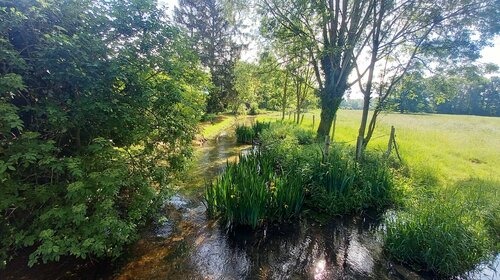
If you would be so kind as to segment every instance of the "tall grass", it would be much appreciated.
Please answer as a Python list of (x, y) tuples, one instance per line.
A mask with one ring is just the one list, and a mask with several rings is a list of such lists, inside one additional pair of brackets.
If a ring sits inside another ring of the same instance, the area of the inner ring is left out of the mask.
[(237, 142), (241, 144), (252, 144), (254, 139), (255, 139), (256, 135), (252, 127), (242, 125), (238, 125), (235, 130), (236, 134)]
[(239, 125), (237, 126), (235, 131), (237, 140), (238, 143), (243, 144), (251, 144), (258, 138), (260, 134), (264, 129), (269, 128), (270, 124), (269, 122), (261, 122), (257, 121), (251, 126)]
[(300, 179), (275, 171), (274, 161), (269, 157), (257, 153), (246, 156), (241, 156), (237, 164), (228, 163), (226, 170), (213, 182), (207, 186), (205, 197), (208, 213), (213, 216), (220, 216), (227, 225), (248, 225), (254, 228), (265, 222), (281, 221), (290, 219), (300, 214), (304, 198), (302, 183)]
[(388, 219), (385, 237), (385, 248), (392, 258), (411, 265), (418, 269), (432, 272), (442, 277), (447, 277), (459, 275), (472, 269), (479, 263), (488, 259), (493, 252), (493, 241), (487, 231), (488, 231), (481, 219), (475, 219), (465, 213), (459, 203), (452, 203), (447, 200), (435, 198), (420, 201), (417, 206), (398, 213)]

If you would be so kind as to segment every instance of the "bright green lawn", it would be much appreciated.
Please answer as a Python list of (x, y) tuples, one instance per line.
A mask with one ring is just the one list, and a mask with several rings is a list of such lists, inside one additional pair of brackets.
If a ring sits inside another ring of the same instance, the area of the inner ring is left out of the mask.
[[(403, 158), (416, 173), (431, 171), (443, 185), (449, 185), (472, 178), (500, 182), (500, 118), (458, 115), (416, 114), (385, 113), (379, 117), (378, 127), (369, 145), (369, 149), (386, 150), (391, 125), (396, 127), (396, 139), (400, 147), (400, 153)], [(335, 134), (335, 141), (348, 142), (354, 145), (361, 116), (361, 111), (353, 110), (340, 110), (337, 119), (337, 126)], [(312, 128), (312, 115), (316, 115), (315, 128), (319, 125), (319, 109), (305, 114), (302, 126)], [(279, 118), (279, 112), (258, 117), (261, 120)]]

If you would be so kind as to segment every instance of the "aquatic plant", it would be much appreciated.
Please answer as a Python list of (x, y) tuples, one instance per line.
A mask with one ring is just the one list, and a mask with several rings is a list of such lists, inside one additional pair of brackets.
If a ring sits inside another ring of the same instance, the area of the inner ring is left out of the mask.
[(239, 125), (237, 126), (235, 131), (237, 140), (238, 143), (243, 144), (252, 144), (254, 140), (256, 140), (262, 131), (270, 127), (270, 123), (268, 122), (261, 122), (257, 121), (251, 126)]
[(276, 171), (274, 167), (274, 161), (269, 157), (258, 153), (240, 157), (238, 163), (228, 163), (225, 171), (206, 187), (205, 197), (208, 213), (213, 216), (219, 216), (228, 226), (237, 225), (248, 225), (254, 228), (265, 222), (280, 221), (291, 219), (300, 213), (304, 197), (302, 184), (299, 178), (288, 176)]
[(238, 125), (236, 128), (235, 132), (236, 132), (237, 143), (244, 144), (252, 144), (253, 140), (254, 140), (256, 135), (252, 127), (242, 125)]

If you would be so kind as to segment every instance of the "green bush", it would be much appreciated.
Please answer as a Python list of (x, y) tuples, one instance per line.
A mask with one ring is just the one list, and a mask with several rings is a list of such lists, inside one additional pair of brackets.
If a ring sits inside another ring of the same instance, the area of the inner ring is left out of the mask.
[(242, 103), (241, 105), (240, 103), (234, 112), (237, 115), (246, 115), (247, 113), (247, 109), (246, 105)]
[(236, 128), (235, 133), (236, 133), (237, 143), (242, 144), (252, 144), (256, 136), (254, 129), (251, 127), (242, 125), (238, 125)]
[(255, 115), (259, 114), (259, 108), (258, 103), (254, 103), (256, 102), (250, 104), (250, 108), (248, 114), (251, 115)]
[(207, 186), (205, 197), (208, 213), (213, 216), (218, 214), (228, 226), (239, 225), (248, 225), (254, 228), (266, 222), (289, 220), (300, 213), (304, 197), (301, 179), (275, 171), (274, 161), (269, 157), (258, 154), (252, 154), (247, 156), (240, 156), (237, 164), (228, 164), (225, 171), (213, 182)]
[(201, 121), (205, 122), (209, 122), (213, 123), (215, 120), (217, 116), (216, 114), (212, 113), (207, 113), (202, 116)]
[[(169, 181), (183, 166), (190, 153), (191, 144), (204, 104), (205, 76), (197, 59), (188, 50), (189, 43), (173, 25), (165, 19), (153, 1), (124, 1), (110, 1), (104, 9), (91, 1), (1, 1), (0, 56), (2, 67), (0, 77), (0, 265), (4, 265), (19, 250), (26, 248), (31, 253), (29, 265), (42, 261), (53, 261), (69, 255), (79, 258), (117, 257), (127, 245), (135, 241), (139, 229), (155, 211)], [(129, 15), (138, 11), (149, 11), (148, 16), (129, 21)]]
[(472, 269), (479, 263), (488, 259), (491, 255), (493, 248), (493, 243), (489, 236), (486, 228), (480, 218), (476, 218), (467, 214), (459, 203), (451, 203), (447, 200), (435, 198), (433, 199), (424, 199), (415, 206), (403, 212), (399, 212), (388, 218), (385, 236), (385, 249), (392, 258), (426, 271), (431, 271), (442, 277), (456, 276)]

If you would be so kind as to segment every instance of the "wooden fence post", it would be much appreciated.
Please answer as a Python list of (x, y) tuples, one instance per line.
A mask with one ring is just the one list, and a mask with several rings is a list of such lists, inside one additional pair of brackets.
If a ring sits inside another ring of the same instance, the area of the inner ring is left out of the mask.
[(325, 136), (325, 142), (324, 157), (325, 161), (328, 157), (330, 145), (330, 138), (327, 134), (327, 136)]
[(387, 157), (389, 156), (392, 150), (393, 146), (394, 138), (395, 134), (395, 130), (394, 126), (391, 126), (391, 130), (390, 137), (388, 143), (388, 147), (386, 152), (385, 155)]
[(314, 133), (315, 121), (315, 116), (313, 113), (313, 116), (312, 129)]

